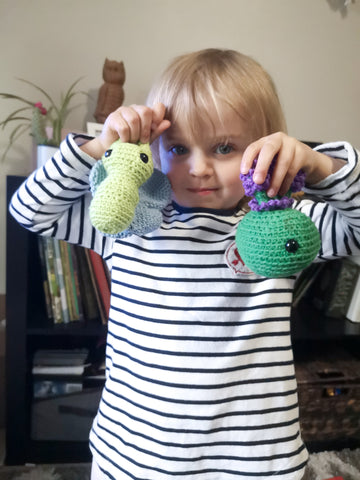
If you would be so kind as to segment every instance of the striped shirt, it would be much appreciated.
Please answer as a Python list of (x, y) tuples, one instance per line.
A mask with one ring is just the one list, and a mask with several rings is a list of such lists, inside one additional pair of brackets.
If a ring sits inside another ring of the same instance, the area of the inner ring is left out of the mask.
[[(90, 446), (96, 462), (107, 479), (163, 480), (171, 478), (209, 480), (256, 479), (297, 480), (302, 478), (308, 455), (299, 432), (297, 393), (290, 333), (290, 313), (295, 277), (268, 279), (254, 274), (243, 266), (234, 246), (236, 228), (245, 211), (217, 211), (183, 208), (173, 203), (164, 209), (162, 226), (149, 234), (116, 240), (100, 235), (88, 221), (89, 192), (88, 175), (94, 161), (77, 147), (84, 137), (71, 135), (61, 144), (61, 150), (41, 169), (32, 174), (13, 197), (9, 210), (22, 225), (43, 235), (50, 235), (94, 249), (106, 259), (112, 272), (112, 290), (106, 353), (106, 381), (98, 411), (90, 435)], [(318, 147), (323, 152), (348, 161), (342, 169), (308, 190), (317, 200), (303, 199), (294, 206), (311, 217), (320, 231), (322, 244), (317, 261), (360, 253), (360, 206), (358, 153), (349, 145), (341, 142)]]

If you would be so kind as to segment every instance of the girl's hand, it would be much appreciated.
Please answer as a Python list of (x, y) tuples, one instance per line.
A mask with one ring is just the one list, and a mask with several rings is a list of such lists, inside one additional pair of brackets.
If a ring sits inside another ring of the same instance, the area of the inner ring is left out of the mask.
[(269, 197), (273, 197), (278, 194), (282, 196), (286, 194), (290, 188), (294, 178), (300, 169), (306, 173), (306, 184), (310, 185), (317, 183), (341, 168), (346, 163), (342, 160), (332, 158), (313, 150), (308, 146), (294, 138), (290, 137), (284, 133), (280, 132), (261, 138), (250, 144), (246, 149), (243, 155), (241, 163), (241, 173), (246, 174), (252, 166), (255, 159), (258, 159), (253, 178), (254, 182), (261, 185), (265, 180), (270, 165), (275, 156), (277, 156), (276, 164), (271, 179), (269, 188), (267, 192)]
[(104, 153), (116, 140), (120, 138), (122, 142), (135, 143), (139, 142), (144, 143), (151, 143), (163, 133), (170, 125), (170, 121), (164, 119), (165, 113), (165, 106), (159, 102), (152, 108), (141, 105), (121, 106), (107, 117), (101, 133), (98, 137), (80, 147), (94, 158), (101, 158)]

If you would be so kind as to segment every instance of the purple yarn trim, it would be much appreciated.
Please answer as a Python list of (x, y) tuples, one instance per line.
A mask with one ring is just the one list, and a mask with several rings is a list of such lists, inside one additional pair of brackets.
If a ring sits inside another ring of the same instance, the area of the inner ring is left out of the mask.
[(240, 174), (240, 179), (241, 179), (246, 196), (253, 196), (255, 192), (266, 190), (269, 188), (270, 182), (270, 176), (271, 175), (267, 174), (264, 184), (256, 184), (253, 180), (253, 176), (255, 169), (256, 168), (251, 168), (247, 174), (246, 175), (242, 174)]
[(256, 198), (254, 198), (248, 202), (249, 207), (254, 211), (261, 211), (280, 210), (288, 208), (292, 205), (294, 199), (289, 197), (285, 196), (280, 198), (272, 198), (265, 202), (262, 202), (259, 204)]
[(305, 184), (306, 173), (301, 170), (300, 170), (294, 178), (294, 179), (291, 185), (291, 190), (293, 193), (298, 192), (302, 190)]
[[(253, 176), (257, 160), (255, 159), (252, 167), (246, 175), (240, 173), (240, 176), (246, 196), (253, 196), (258, 192), (265, 191), (269, 188), (271, 176), (275, 165), (276, 159), (273, 160), (269, 168), (265, 181), (261, 184), (256, 184), (253, 180)], [(290, 207), (294, 200), (288, 196), (284, 196), (278, 198), (270, 199), (267, 201), (259, 203), (256, 198), (249, 201), (249, 207), (255, 211), (284, 209)], [(289, 191), (291, 193), (301, 191), (305, 183), (305, 173), (300, 170), (294, 178)]]

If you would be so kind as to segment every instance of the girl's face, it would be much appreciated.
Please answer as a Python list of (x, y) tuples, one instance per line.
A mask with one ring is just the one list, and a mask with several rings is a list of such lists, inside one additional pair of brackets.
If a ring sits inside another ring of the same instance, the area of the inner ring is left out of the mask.
[[(192, 208), (197, 207), (212, 209), (234, 209), (245, 194), (240, 179), (240, 165), (243, 153), (245, 149), (251, 140), (246, 133), (244, 122), (236, 113), (228, 109), (221, 123), (219, 120), (212, 122), (206, 118), (202, 119), (198, 130), (200, 134), (195, 136), (182, 121), (173, 122), (171, 126), (160, 138), (159, 151), (162, 171), (168, 176), (172, 187), (173, 198), (179, 205)], [(211, 116), (210, 111), (210, 118), (219, 118), (215, 115)]]

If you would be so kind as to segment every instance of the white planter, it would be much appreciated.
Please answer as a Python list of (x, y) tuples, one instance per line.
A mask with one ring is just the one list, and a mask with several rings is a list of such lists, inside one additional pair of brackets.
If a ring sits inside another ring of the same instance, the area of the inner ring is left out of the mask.
[(57, 147), (45, 145), (37, 145), (37, 163), (36, 167), (39, 168), (43, 166), (46, 162), (49, 159), (53, 156), (58, 149)]

